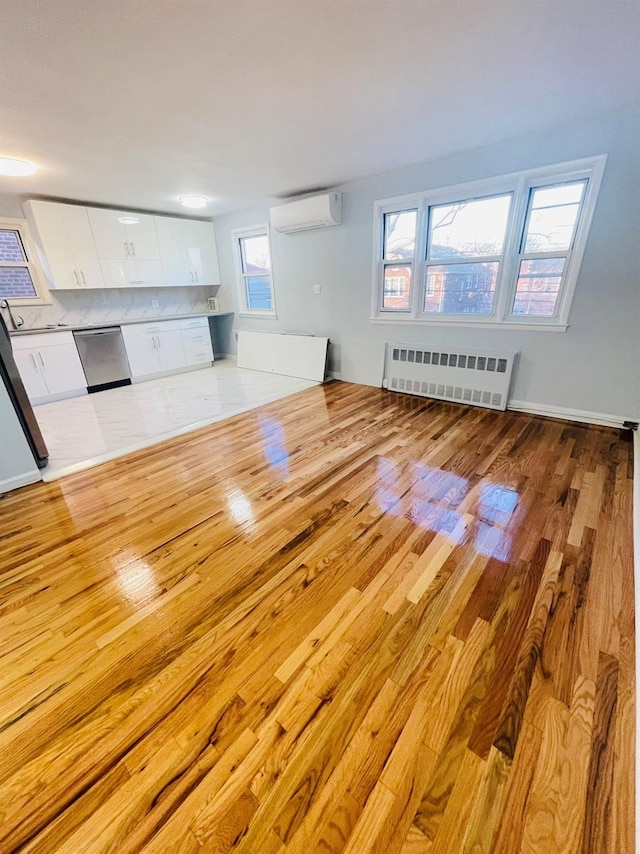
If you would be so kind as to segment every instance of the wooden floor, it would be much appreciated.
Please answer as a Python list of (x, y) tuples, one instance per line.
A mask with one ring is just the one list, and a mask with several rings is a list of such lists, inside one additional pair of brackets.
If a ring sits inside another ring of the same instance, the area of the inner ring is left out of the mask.
[(370, 388), (333, 382), (67, 479), (18, 491), (0, 501), (0, 851), (78, 852), (370, 852), (505, 852), (625, 854), (634, 850), (634, 609), (631, 526), (631, 444), (625, 432), (409, 398)]

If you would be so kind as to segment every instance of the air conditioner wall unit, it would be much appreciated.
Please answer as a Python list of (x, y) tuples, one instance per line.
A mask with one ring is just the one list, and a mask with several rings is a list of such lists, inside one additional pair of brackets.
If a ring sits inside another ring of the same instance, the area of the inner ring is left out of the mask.
[(338, 225), (342, 224), (342, 199), (340, 193), (327, 193), (297, 200), (286, 204), (270, 208), (270, 220), (272, 228), (281, 233), (292, 233)]

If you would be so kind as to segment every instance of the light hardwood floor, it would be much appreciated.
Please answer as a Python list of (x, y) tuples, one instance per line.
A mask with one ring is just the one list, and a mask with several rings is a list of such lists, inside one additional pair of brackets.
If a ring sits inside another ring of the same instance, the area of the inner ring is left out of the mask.
[(0, 851), (78, 852), (364, 852), (450, 854), (461, 852), (632, 854), (634, 829), (634, 608), (631, 529), (632, 445), (624, 432), (410, 398), (363, 387), (333, 382), (58, 482), (26, 488), (0, 501)]

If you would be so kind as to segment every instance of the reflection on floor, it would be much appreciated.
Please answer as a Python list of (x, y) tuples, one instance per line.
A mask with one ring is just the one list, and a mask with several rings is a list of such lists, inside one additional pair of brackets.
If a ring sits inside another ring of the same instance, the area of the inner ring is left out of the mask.
[(43, 472), (43, 480), (49, 481), (123, 455), (166, 439), (279, 399), (316, 385), (311, 381), (240, 369), (232, 361), (220, 361), (210, 368), (176, 375), (84, 396), (41, 405), (35, 411), (50, 453), (50, 463)]

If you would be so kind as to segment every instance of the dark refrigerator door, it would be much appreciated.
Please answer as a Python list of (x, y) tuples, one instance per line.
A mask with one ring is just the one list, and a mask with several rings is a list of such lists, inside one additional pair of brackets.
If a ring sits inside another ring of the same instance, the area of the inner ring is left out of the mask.
[(38, 467), (42, 468), (48, 463), (48, 451), (14, 359), (8, 330), (3, 318), (0, 315), (0, 375), (4, 383)]

